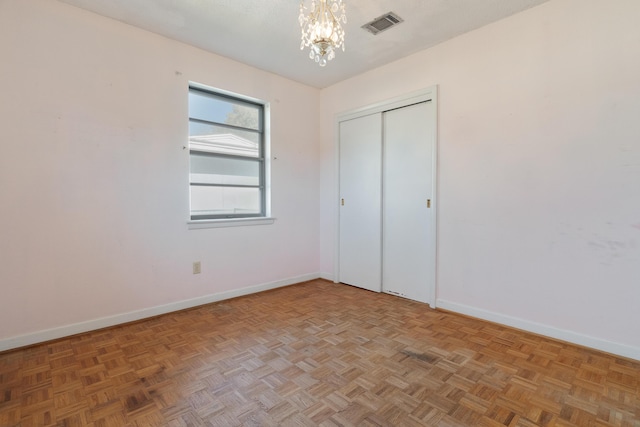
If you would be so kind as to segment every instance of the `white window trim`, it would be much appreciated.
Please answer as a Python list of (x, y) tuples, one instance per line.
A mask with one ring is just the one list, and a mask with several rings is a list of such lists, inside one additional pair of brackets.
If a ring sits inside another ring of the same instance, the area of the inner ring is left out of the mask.
[(266, 225), (273, 224), (277, 218), (269, 217), (253, 217), (249, 218), (225, 218), (219, 219), (197, 220), (188, 220), (188, 230), (200, 229), (230, 227), (245, 226)]

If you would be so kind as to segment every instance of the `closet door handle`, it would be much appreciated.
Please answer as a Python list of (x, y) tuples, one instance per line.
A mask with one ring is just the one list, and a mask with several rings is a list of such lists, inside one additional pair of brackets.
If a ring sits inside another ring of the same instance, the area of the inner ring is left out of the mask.
[(427, 204), (426, 202), (427, 208), (429, 208), (431, 207), (431, 199), (427, 199)]
[(344, 198), (342, 198), (341, 201), (341, 205), (344, 206)]

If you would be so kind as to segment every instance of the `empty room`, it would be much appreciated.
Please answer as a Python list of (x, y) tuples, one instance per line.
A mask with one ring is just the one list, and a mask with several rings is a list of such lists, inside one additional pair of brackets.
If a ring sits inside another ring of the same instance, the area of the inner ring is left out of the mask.
[(0, 0), (0, 427), (55, 426), (613, 426), (640, 427), (640, 0)]

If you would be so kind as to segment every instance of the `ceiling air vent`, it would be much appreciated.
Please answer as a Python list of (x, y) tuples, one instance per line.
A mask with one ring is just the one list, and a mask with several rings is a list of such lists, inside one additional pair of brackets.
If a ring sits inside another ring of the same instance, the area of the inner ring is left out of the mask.
[(377, 18), (366, 24), (361, 27), (366, 30), (375, 35), (392, 27), (404, 21), (403, 19), (393, 12), (389, 12)]

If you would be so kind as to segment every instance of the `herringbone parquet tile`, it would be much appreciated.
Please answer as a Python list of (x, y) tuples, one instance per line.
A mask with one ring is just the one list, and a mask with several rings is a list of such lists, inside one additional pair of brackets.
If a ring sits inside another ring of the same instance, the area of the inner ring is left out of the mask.
[(640, 426), (640, 367), (639, 363), (484, 322), (434, 310), (423, 304), (319, 280), (240, 298), (0, 354), (0, 426), (336, 426), (597, 426)]

